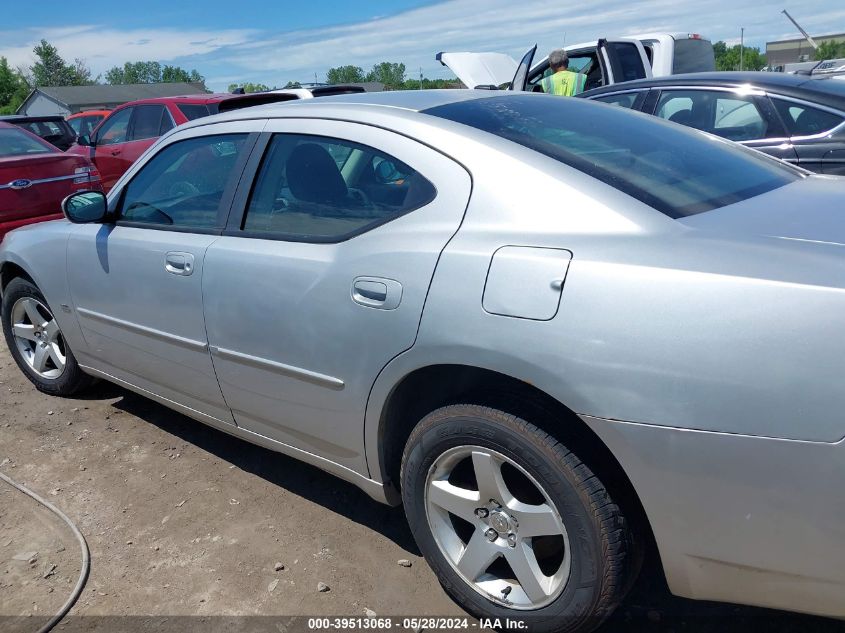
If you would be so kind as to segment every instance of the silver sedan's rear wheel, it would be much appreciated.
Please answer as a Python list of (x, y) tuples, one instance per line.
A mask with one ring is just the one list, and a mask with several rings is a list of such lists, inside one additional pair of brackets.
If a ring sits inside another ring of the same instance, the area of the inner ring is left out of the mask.
[(408, 521), (418, 545), (447, 592), (467, 611), (481, 618), (517, 620), (536, 633), (564, 631), (583, 633), (597, 628), (623, 598), (629, 576), (633, 539), (619, 507), (611, 498), (601, 479), (555, 438), (529, 422), (499, 410), (476, 405), (454, 405), (435, 410), (417, 424), (406, 444), (401, 467), (402, 495)]
[(57, 379), (63, 372), (67, 361), (65, 343), (58, 325), (49, 308), (34, 297), (22, 297), (13, 304), (11, 310), (11, 329), (15, 344), (21, 356), (27, 364), (38, 376), (49, 379)]
[(52, 395), (69, 396), (90, 385), (93, 379), (82, 372), (47, 301), (36, 285), (26, 279), (16, 278), (9, 282), (4, 290), (0, 312), (6, 342), (15, 361), (24, 374), (39, 390)]
[[(516, 609), (538, 609), (551, 603), (560, 594), (569, 578), (571, 560), (569, 539), (565, 525), (547, 492), (522, 466), (495, 450), (478, 446), (460, 446), (448, 450), (435, 460), (429, 470), (426, 486), (426, 510), (429, 527), (441, 552), (465, 582), (491, 601)], [(462, 470), (467, 474), (470, 468), (476, 482), (467, 489), (451, 482), (461, 480)], [(462, 534), (470, 534), (465, 542)]]

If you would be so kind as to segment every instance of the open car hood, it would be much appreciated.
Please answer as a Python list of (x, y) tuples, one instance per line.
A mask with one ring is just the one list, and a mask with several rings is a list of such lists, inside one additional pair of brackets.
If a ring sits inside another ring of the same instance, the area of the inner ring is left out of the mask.
[(486, 52), (481, 53), (463, 52), (441, 52), (436, 55), (436, 59), (446, 66), (469, 88), (474, 88), (478, 86), (499, 86), (511, 82), (518, 68), (518, 62), (508, 55), (502, 53)]

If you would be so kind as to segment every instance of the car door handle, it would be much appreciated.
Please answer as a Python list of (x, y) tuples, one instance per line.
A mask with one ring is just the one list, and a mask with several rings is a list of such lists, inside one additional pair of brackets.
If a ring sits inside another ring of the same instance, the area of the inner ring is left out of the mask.
[(191, 253), (181, 252), (168, 252), (165, 257), (165, 269), (168, 273), (176, 275), (187, 276), (192, 274), (194, 267), (194, 257)]
[(111, 156), (117, 156), (121, 154), (121, 150), (114, 150), (110, 152)]
[(374, 281), (358, 280), (354, 286), (355, 292), (362, 297), (371, 301), (383, 303), (387, 298), (387, 286), (382, 282)]
[(400, 283), (394, 280), (376, 277), (358, 277), (353, 280), (352, 289), (352, 299), (357, 303), (367, 307), (385, 310), (392, 310), (399, 306), (402, 295), (402, 287)]

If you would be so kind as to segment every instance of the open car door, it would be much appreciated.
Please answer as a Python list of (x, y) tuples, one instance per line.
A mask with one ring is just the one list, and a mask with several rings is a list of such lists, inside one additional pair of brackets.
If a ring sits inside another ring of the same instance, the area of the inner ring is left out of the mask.
[(525, 91), (528, 79), (528, 75), (532, 65), (537, 48), (536, 43), (523, 57), (518, 66), (510, 85), (511, 90), (516, 91)]
[(461, 82), (469, 88), (497, 88), (511, 83), (520, 66), (513, 58), (506, 54), (489, 52), (480, 53), (464, 52), (451, 53), (447, 52), (441, 52), (436, 55), (437, 61), (451, 69)]
[(652, 78), (652, 69), (643, 45), (639, 40), (623, 38), (610, 40), (602, 38), (598, 40), (597, 49), (597, 55), (604, 80), (604, 85), (608, 85), (638, 79)]

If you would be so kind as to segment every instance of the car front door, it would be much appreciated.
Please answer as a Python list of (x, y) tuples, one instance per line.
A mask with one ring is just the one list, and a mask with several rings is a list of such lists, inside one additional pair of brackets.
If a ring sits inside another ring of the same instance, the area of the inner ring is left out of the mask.
[(392, 358), (413, 345), (430, 281), (442, 249), (458, 228), (469, 200), (471, 181), (467, 172), (451, 159), (409, 138), (375, 127), (339, 121), (281, 120), (269, 121), (267, 146), (252, 187), (245, 176), (224, 236), (209, 247), (206, 257), (203, 287), (209, 343), (221, 389), (240, 427), (364, 473), (363, 420), (368, 395), (378, 373)]
[(763, 94), (756, 91), (709, 87), (680, 87), (663, 89), (654, 103), (653, 114), (664, 119), (715, 134), (792, 163), (797, 162), (797, 155), (792, 145), (787, 142), (785, 130), (768, 100)]
[(131, 163), (126, 162), (123, 153), (123, 149), (127, 142), (129, 137), (130, 124), (134, 108), (127, 107), (115, 111), (99, 126), (93, 139), (91, 158), (100, 173), (104, 190), (109, 191)]
[(74, 306), (88, 349), (79, 352), (80, 363), (183, 407), (211, 422), (233, 423), (230, 412), (222, 396), (208, 350), (203, 313), (202, 281), (206, 251), (222, 232), (234, 190), (242, 172), (245, 158), (256, 136), (233, 125), (204, 127), (203, 136), (179, 135), (132, 172), (127, 182), (111, 193), (109, 206), (116, 220), (111, 224), (75, 226), (68, 240), (68, 280)]

